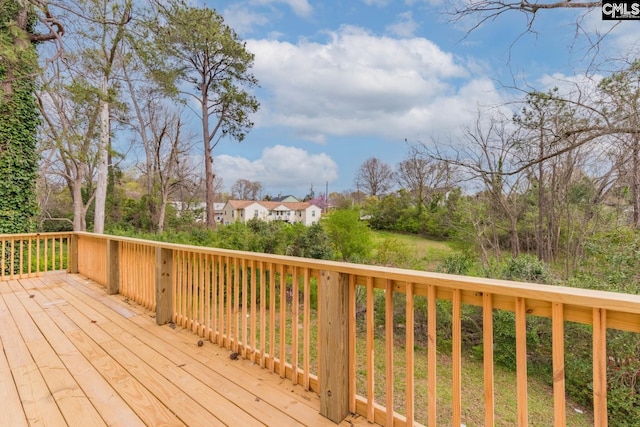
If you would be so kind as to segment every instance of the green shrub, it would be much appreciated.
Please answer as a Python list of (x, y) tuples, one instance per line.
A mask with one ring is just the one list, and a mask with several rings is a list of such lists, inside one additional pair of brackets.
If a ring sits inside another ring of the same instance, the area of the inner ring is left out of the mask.
[(412, 248), (408, 245), (394, 238), (385, 239), (377, 245), (375, 254), (371, 262), (374, 264), (386, 266), (412, 269), (418, 267), (419, 261), (415, 256)]
[(505, 280), (547, 284), (551, 282), (551, 275), (548, 266), (542, 261), (538, 260), (535, 256), (525, 254), (515, 257), (508, 256), (502, 259), (490, 259), (483, 267), (483, 274), (485, 277)]
[(456, 252), (446, 255), (440, 266), (438, 267), (438, 271), (449, 274), (467, 275), (475, 263), (474, 257), (467, 251), (462, 252)]

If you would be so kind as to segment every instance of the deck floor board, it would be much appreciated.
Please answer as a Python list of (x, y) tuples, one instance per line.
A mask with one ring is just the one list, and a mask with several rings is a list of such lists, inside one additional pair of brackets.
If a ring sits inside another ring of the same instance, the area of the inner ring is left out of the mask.
[[(231, 360), (227, 350), (209, 342), (201, 347), (197, 345), (198, 337), (186, 329), (155, 325), (153, 314), (128, 301), (121, 295), (107, 296), (104, 289), (80, 275), (50, 273), (39, 277), (0, 282), (0, 397), (7, 410), (1, 417), (11, 425), (76, 426), (108, 425), (112, 426), (163, 425), (216, 426), (336, 426), (319, 414), (319, 397), (246, 360)], [(342, 422), (341, 427), (367, 424), (363, 417), (353, 416)]]

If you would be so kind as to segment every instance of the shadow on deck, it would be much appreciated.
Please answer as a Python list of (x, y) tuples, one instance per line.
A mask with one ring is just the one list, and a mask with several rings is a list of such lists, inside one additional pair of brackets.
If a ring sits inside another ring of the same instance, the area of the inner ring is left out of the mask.
[[(107, 296), (103, 288), (78, 274), (50, 273), (36, 278), (12, 280), (0, 283), (0, 393), (3, 411), (1, 424), (13, 426), (39, 425), (54, 426), (66, 425), (91, 426), (105, 425), (130, 427), (139, 425), (162, 426), (175, 425), (208, 426), (227, 425), (236, 426), (273, 425), (281, 427), (298, 425), (315, 426), (336, 425), (320, 415), (320, 401), (317, 395), (245, 360), (232, 358), (233, 354), (206, 340), (199, 346), (199, 336), (174, 325), (156, 326), (153, 313), (131, 303), (121, 295)], [(368, 425), (365, 418), (351, 414), (340, 426)]]

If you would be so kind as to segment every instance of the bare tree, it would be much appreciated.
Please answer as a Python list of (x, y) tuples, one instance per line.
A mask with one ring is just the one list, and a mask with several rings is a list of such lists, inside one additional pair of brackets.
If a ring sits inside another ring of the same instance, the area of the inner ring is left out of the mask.
[(186, 163), (185, 158), (190, 149), (190, 138), (183, 137), (183, 123), (178, 113), (166, 112), (159, 117), (151, 120), (150, 125), (153, 136), (151, 150), (152, 156), (146, 161), (152, 163), (154, 190), (158, 194), (159, 202), (156, 218), (156, 229), (160, 234), (164, 229), (166, 209), (170, 197), (177, 187), (182, 185), (178, 171), (185, 168)]
[(261, 183), (257, 181), (250, 181), (246, 179), (238, 179), (231, 188), (231, 193), (233, 198), (237, 199), (246, 200), (257, 200), (259, 199), (263, 189), (263, 187)]
[(94, 232), (99, 233), (104, 232), (110, 153), (112, 148), (111, 141), (112, 128), (111, 123), (113, 105), (116, 100), (116, 92), (113, 80), (118, 71), (121, 60), (121, 47), (124, 42), (129, 27), (133, 24), (132, 20), (133, 4), (132, 0), (84, 0), (78, 2), (74, 5), (76, 15), (81, 18), (77, 28), (78, 36), (75, 40), (80, 44), (76, 54), (83, 59), (83, 66), (86, 72), (82, 77), (87, 85), (87, 89), (99, 94), (100, 112), (98, 119), (100, 134), (97, 145), (96, 184), (94, 218)]
[(356, 172), (355, 183), (359, 190), (363, 191), (373, 197), (377, 197), (386, 193), (392, 188), (394, 175), (391, 167), (387, 164), (374, 157), (371, 157), (365, 161)]
[(519, 152), (520, 135), (519, 130), (510, 125), (510, 120), (498, 115), (485, 120), (479, 112), (474, 127), (466, 128), (460, 145), (446, 145), (439, 141), (421, 145), (424, 154), (437, 161), (445, 162), (459, 171), (459, 181), (477, 182), (482, 185), (476, 197), (484, 199), (488, 207), (484, 213), (486, 220), (474, 221), (477, 242), (485, 254), (491, 251), (500, 252), (500, 236), (503, 230), (508, 233), (511, 253), (515, 256), (520, 253), (520, 237), (518, 227), (518, 220), (525, 207), (520, 196), (529, 188), (524, 171), (505, 176), (504, 171), (513, 168), (520, 160), (518, 156)]
[[(568, 102), (561, 100), (554, 96), (555, 90), (546, 93), (531, 92), (527, 97), (526, 105), (514, 119), (515, 123), (524, 130), (528, 131), (521, 144), (522, 158), (539, 160), (527, 171), (532, 175), (530, 179), (535, 185), (537, 189), (537, 221), (536, 234), (538, 259), (548, 261), (555, 258), (559, 237), (558, 222), (554, 215), (560, 194), (559, 186), (562, 181), (566, 184), (571, 181), (574, 165), (570, 164), (579, 157), (572, 154), (579, 149), (575, 144), (577, 135), (567, 132), (574, 128), (580, 120), (576, 115), (576, 110)], [(562, 168), (566, 174), (562, 180), (558, 180), (558, 165), (562, 165), (562, 159), (568, 159), (570, 163), (565, 163)], [(546, 157), (549, 152), (563, 152), (551, 158)], [(563, 151), (564, 147), (574, 147), (571, 151)]]
[(186, 157), (192, 146), (192, 137), (184, 134), (181, 112), (168, 106), (169, 99), (164, 97), (145, 79), (144, 70), (141, 63), (132, 58), (123, 67), (123, 78), (129, 93), (129, 99), (134, 115), (128, 122), (139, 138), (145, 153), (145, 160), (142, 165), (147, 197), (147, 206), (157, 232), (163, 232), (167, 205), (171, 195), (182, 185), (188, 185), (179, 176), (188, 176), (183, 172), (186, 168), (189, 173), (194, 171)]
[[(459, 23), (464, 22), (471, 22), (467, 35), (489, 22), (494, 21), (506, 14), (519, 13), (525, 17), (526, 23), (520, 36), (529, 32), (536, 34), (534, 26), (537, 17), (542, 13), (555, 10), (570, 9), (584, 12), (576, 16), (575, 22), (576, 34), (588, 32), (582, 28), (582, 21), (588, 12), (596, 8), (600, 8), (603, 3), (599, 1), (545, 0), (540, 1), (516, 0), (471, 0), (469, 1), (456, 1), (447, 3), (447, 13), (453, 22)], [(607, 34), (597, 34), (595, 39), (590, 38), (595, 54), (600, 43)]]
[(601, 110), (606, 113), (610, 120), (615, 123), (615, 127), (629, 128), (633, 132), (623, 132), (618, 135), (618, 140), (627, 148), (626, 152), (627, 156), (621, 164), (627, 166), (625, 175), (631, 189), (633, 212), (633, 226), (640, 229), (640, 60), (635, 60), (625, 69), (615, 73), (601, 81), (599, 86), (601, 97)]
[(473, 27), (474, 30), (487, 21), (493, 20), (503, 14), (511, 12), (519, 12), (525, 14), (528, 18), (528, 28), (530, 28), (535, 19), (538, 12), (556, 9), (593, 9), (602, 6), (602, 1), (588, 1), (576, 2), (571, 0), (555, 1), (557, 0), (545, 1), (530, 1), (526, 0), (516, 1), (494, 0), (473, 0), (461, 2), (457, 1), (450, 3), (450, 12), (455, 19), (459, 20), (465, 17), (474, 16), (478, 17), (479, 22)]
[(435, 194), (445, 192), (449, 186), (451, 178), (450, 173), (450, 165), (446, 162), (437, 160), (425, 155), (421, 151), (418, 146), (409, 146), (408, 158), (398, 164), (395, 176), (400, 186), (411, 192), (416, 201), (418, 208), (421, 210), (425, 204), (429, 202)]
[(43, 122), (41, 129), (40, 149), (42, 156), (42, 169), (45, 174), (50, 173), (63, 178), (69, 190), (73, 205), (73, 231), (86, 231), (86, 215), (90, 205), (95, 197), (95, 189), (93, 181), (96, 159), (96, 145), (99, 133), (98, 125), (99, 107), (99, 99), (95, 93), (88, 91), (79, 83), (67, 84), (63, 75), (67, 71), (60, 68), (66, 63), (56, 62), (49, 70), (49, 76), (42, 75), (41, 90), (36, 93)]

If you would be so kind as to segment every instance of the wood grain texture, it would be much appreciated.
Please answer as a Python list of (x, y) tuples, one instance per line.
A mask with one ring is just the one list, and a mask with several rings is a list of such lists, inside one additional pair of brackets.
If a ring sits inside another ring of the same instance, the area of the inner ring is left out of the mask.
[(349, 361), (348, 324), (349, 276), (330, 272), (322, 272), (320, 282), (322, 290), (322, 296), (319, 302), (320, 309), (323, 313), (319, 329), (321, 354), (319, 375), (320, 387), (320, 414), (337, 423), (342, 421), (348, 413), (349, 407)]
[[(156, 325), (153, 312), (118, 295), (108, 296), (104, 289), (80, 275), (56, 274), (2, 283), (0, 287), (0, 395), (4, 412), (1, 425), (22, 426), (33, 424), (82, 426), (86, 425), (153, 426), (189, 425), (196, 426), (236, 425), (259, 426), (334, 426), (333, 422), (320, 415), (320, 400), (318, 395), (253, 365), (250, 360), (232, 361), (226, 351), (212, 343), (196, 346), (198, 337), (189, 330)], [(349, 416), (342, 426), (367, 425), (363, 417)]]

